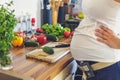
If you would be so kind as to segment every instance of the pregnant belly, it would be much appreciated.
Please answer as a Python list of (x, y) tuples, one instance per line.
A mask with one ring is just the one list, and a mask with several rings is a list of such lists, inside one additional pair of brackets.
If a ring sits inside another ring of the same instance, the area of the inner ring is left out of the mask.
[[(81, 34), (75, 34), (73, 38), (72, 39), (70, 48), (73, 56), (78, 59), (87, 60), (98, 60), (96, 61), (104, 60), (102, 61), (106, 60), (107, 61), (115, 59), (114, 52), (114, 50), (105, 44), (101, 43), (97, 41), (95, 41), (97, 40), (89, 36)], [(107, 60), (106, 57), (109, 56), (109, 57)]]

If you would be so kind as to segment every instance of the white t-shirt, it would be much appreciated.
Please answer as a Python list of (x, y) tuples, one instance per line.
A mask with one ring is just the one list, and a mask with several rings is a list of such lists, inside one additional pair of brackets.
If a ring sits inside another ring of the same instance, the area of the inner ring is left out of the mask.
[(81, 22), (77, 28), (75, 29), (75, 33), (72, 39), (71, 44), (71, 48), (70, 46), (71, 52), (72, 54), (75, 59), (80, 60), (96, 61), (103, 62), (115, 62), (120, 60), (120, 49), (115, 49), (111, 48), (105, 44), (97, 41), (96, 38), (95, 33), (95, 29), (100, 27), (98, 26), (102, 25), (107, 26), (109, 28), (113, 30), (116, 35), (119, 33), (120, 33), (120, 3), (117, 2), (113, 0), (83, 0), (82, 4), (83, 12), (85, 13), (85, 17)]

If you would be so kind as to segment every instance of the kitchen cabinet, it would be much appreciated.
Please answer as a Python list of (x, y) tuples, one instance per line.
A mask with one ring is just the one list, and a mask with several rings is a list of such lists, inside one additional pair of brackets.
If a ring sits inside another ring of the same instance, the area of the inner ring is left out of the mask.
[(75, 72), (77, 65), (74, 59), (73, 61), (71, 58), (72, 63), (71, 61), (59, 74), (58, 74), (52, 79), (55, 80), (73, 80), (73, 75)]
[[(66, 66), (71, 63), (73, 59), (71, 53), (69, 53), (65, 56), (60, 59), (60, 60), (55, 63), (51, 63), (53, 64), (45, 62), (36, 60), (34, 59), (30, 59), (26, 58), (26, 54), (32, 50), (36, 49), (38, 47), (32, 48), (34, 47), (25, 47), (23, 48), (15, 48), (11, 50), (11, 54), (13, 55), (13, 69), (11, 71), (20, 75), (20, 76), (24, 75), (22, 76), (27, 76), (33, 78), (35, 80), (54, 80), (52, 79), (56, 77), (55, 76), (59, 74), (63, 69), (65, 69)], [(70, 39), (61, 39), (63, 40), (59, 40), (65, 42), (70, 42)], [(69, 75), (65, 75), (64, 77), (65, 77)], [(68, 71), (69, 73), (69, 70)]]

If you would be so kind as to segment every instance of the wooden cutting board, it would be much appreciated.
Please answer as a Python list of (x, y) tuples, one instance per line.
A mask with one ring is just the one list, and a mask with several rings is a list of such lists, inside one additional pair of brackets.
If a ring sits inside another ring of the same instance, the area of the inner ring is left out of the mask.
[[(54, 50), (54, 54), (50, 55), (45, 53), (45, 51), (44, 53), (42, 49), (36, 49), (28, 53), (27, 53), (26, 57), (35, 59), (40, 60), (46, 61), (50, 63), (53, 63), (57, 61), (64, 56), (70, 52), (70, 48), (68, 47), (64, 48), (53, 48)], [(63, 42), (52, 42), (48, 43), (41, 47), (47, 46), (52, 47), (59, 44), (63, 44)]]

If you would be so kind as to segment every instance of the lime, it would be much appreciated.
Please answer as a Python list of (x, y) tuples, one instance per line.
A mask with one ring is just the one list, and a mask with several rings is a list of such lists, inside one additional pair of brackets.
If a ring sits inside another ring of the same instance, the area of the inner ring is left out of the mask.
[(78, 15), (78, 16), (80, 19), (84, 19), (84, 13), (82, 12), (81, 11)]

